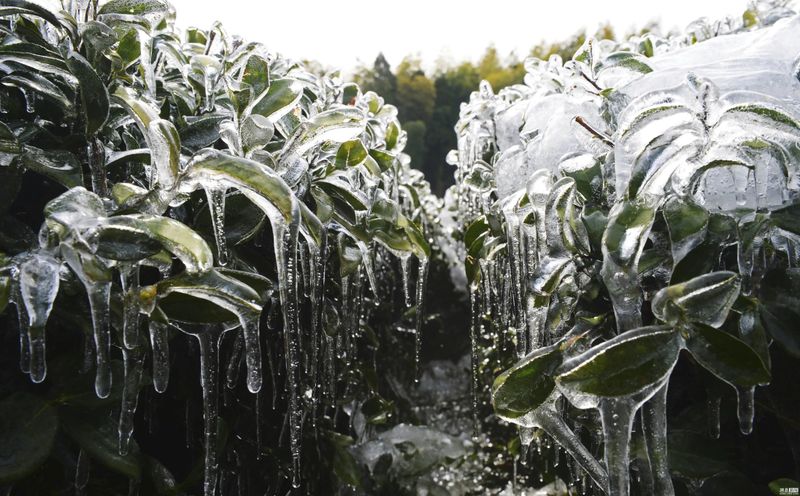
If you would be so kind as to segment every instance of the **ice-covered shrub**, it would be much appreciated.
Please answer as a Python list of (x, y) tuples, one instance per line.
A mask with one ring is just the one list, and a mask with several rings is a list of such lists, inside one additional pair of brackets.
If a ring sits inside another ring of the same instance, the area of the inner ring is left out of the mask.
[[(800, 190), (800, 38), (800, 18), (779, 2), (753, 5), (741, 19), (693, 23), (685, 34), (664, 39), (650, 34), (620, 42), (588, 40), (570, 61), (528, 59), (525, 83), (494, 93), (486, 82), (463, 106), (457, 127), (458, 147), (447, 159), (456, 167), (456, 185), (447, 192), (445, 204), (465, 267), (472, 304), (473, 388), (480, 392), (481, 356), (477, 341), (489, 335), (501, 351), (516, 346), (515, 363), (496, 378), (491, 389), (495, 414), (519, 427), (523, 444), (531, 441), (533, 429), (542, 429), (567, 451), (604, 493), (621, 496), (630, 493), (631, 429), (637, 423), (637, 494), (674, 494), (667, 445), (667, 387), (680, 356), (736, 389), (741, 433), (753, 430), (754, 389), (770, 383), (770, 348), (779, 347), (797, 356), (800, 346), (795, 324), (797, 309)], [(719, 415), (719, 388), (709, 388), (712, 419)], [(600, 450), (587, 445), (586, 433), (598, 431)], [(697, 472), (673, 474), (702, 480)]]
[[(298, 63), (271, 54), (261, 45), (228, 35), (219, 24), (208, 30), (175, 31), (173, 8), (164, 0), (63, 1), (63, 10), (51, 11), (24, 0), (1, 0), (0, 5), (0, 154), (2, 234), (0, 244), (0, 307), (12, 302), (18, 312), (20, 365), (33, 382), (51, 386), (7, 398), (0, 408), (18, 421), (0, 421), (3, 451), (16, 457), (0, 466), (0, 483), (6, 484), (32, 473), (50, 454), (59, 425), (80, 448), (76, 488), (85, 487), (86, 454), (138, 482), (147, 470), (158, 493), (181, 492), (158, 461), (142, 456), (132, 436), (138, 400), (151, 380), (156, 392), (165, 393), (175, 372), (169, 348), (177, 333), (192, 335), (198, 342), (202, 386), (205, 454), (204, 492), (211, 495), (221, 486), (218, 432), (227, 435), (218, 420), (219, 366), (233, 389), (244, 363), (246, 388), (256, 397), (264, 382), (264, 356), (268, 358), (274, 409), (286, 383), (286, 425), (291, 463), (273, 465), (276, 474), (293, 465), (297, 483), (303, 434), (317, 436), (317, 423), (333, 430), (336, 412), (355, 394), (350, 374), (375, 375), (374, 364), (361, 362), (358, 346), (372, 318), (391, 306), (394, 281), (402, 281), (407, 306), (415, 305), (418, 341), (430, 248), (424, 234), (437, 205), (421, 173), (410, 169), (395, 108), (334, 74), (315, 75)], [(95, 400), (68, 384), (79, 376), (68, 354), (84, 349), (83, 371), (94, 369)], [(386, 401), (372, 394), (369, 415), (386, 418)], [(268, 455), (278, 460), (277, 440)]]

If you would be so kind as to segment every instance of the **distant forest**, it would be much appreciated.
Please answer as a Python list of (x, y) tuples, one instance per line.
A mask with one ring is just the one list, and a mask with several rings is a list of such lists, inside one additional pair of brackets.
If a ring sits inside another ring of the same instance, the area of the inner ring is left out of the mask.
[[(448, 151), (456, 147), (456, 135), (453, 131), (453, 127), (458, 119), (460, 102), (468, 101), (470, 93), (477, 88), (481, 80), (488, 80), (495, 92), (507, 86), (522, 83), (525, 74), (524, 58), (513, 53), (505, 57), (494, 47), (490, 46), (476, 64), (468, 61), (452, 65), (439, 65), (431, 75), (426, 74), (418, 57), (406, 56), (392, 72), (390, 62), (380, 53), (371, 67), (358, 67), (354, 79), (364, 91), (372, 90), (397, 107), (403, 128), (408, 134), (408, 143), (405, 150), (412, 158), (412, 166), (423, 171), (431, 185), (433, 192), (441, 196), (453, 182), (453, 174), (449, 167), (445, 167), (445, 157)], [(555, 53), (567, 61), (585, 41), (588, 33), (582, 31), (569, 39), (558, 43), (541, 43), (533, 47), (528, 55), (545, 60)], [(593, 36), (597, 39), (615, 39), (615, 33), (610, 25), (604, 25)], [(636, 33), (658, 30), (656, 24), (651, 24)]]

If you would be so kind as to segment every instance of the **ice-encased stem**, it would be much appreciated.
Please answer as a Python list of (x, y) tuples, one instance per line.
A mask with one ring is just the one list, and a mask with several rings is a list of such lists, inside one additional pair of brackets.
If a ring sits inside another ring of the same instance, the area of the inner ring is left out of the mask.
[(139, 345), (139, 300), (138, 296), (139, 284), (139, 265), (135, 265), (125, 268), (120, 266), (120, 277), (123, 294), (123, 343), (126, 349), (133, 349)]
[(119, 418), (118, 427), (119, 441), (118, 450), (120, 455), (124, 456), (128, 454), (130, 443), (134, 428), (134, 419), (137, 406), (142, 374), (144, 358), (143, 348), (139, 347), (131, 350), (123, 348), (124, 372), (123, 386)]
[(564, 421), (561, 415), (551, 407), (545, 406), (536, 411), (536, 420), (540, 427), (546, 431), (548, 435), (554, 438), (561, 447), (570, 454), (575, 461), (586, 471), (592, 479), (600, 488), (604, 488), (608, 487), (608, 474), (596, 459), (583, 444), (578, 437), (569, 427)]
[(149, 321), (149, 332), (152, 351), (152, 377), (154, 389), (159, 393), (165, 392), (168, 386), (170, 373), (169, 360), (169, 346), (168, 325), (161, 322)]
[(217, 446), (218, 424), (218, 340), (215, 332), (202, 332), (195, 335), (198, 341), (200, 349), (200, 361), (203, 407), (204, 437), (204, 466), (205, 466), (203, 487), (205, 496), (215, 496), (218, 473)]
[(95, 389), (98, 398), (106, 398), (110, 393), (112, 380), (109, 356), (111, 348), (110, 323), (109, 324), (111, 283), (107, 282), (91, 283), (86, 282), (86, 289), (88, 294), (91, 313), (96, 354), (96, 366)]
[(642, 421), (643, 433), (649, 458), (655, 494), (667, 496), (674, 495), (674, 489), (669, 469), (667, 439), (667, 419), (666, 412), (668, 383), (665, 383), (659, 391), (642, 406)]
[(609, 496), (628, 496), (630, 491), (629, 462), (630, 440), (632, 425), (636, 410), (636, 404), (630, 399), (605, 398), (600, 401), (598, 408), (600, 412), (603, 429), (605, 463), (609, 479), (608, 490)]
[(228, 255), (227, 242), (225, 234), (225, 214), (226, 192), (224, 188), (220, 189), (216, 189), (206, 188), (205, 190), (207, 197), (212, 224), (218, 255), (218, 265), (225, 266), (228, 262)]

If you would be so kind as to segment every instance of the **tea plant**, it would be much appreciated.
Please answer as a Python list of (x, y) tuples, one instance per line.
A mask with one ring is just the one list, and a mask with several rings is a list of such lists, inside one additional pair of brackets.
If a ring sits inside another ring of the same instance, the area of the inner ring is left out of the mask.
[[(88, 457), (161, 494), (181, 492), (193, 487), (192, 476), (179, 485), (159, 461), (140, 453), (134, 430), (140, 397), (147, 397), (148, 419), (153, 415), (149, 381), (156, 392), (186, 399), (187, 425), (192, 397), (182, 377), (188, 349), (176, 335), (185, 333), (198, 343), (202, 391), (205, 495), (243, 488), (242, 471), (220, 472), (222, 454), (240, 468), (242, 453), (225, 448), (230, 428), (219, 421), (219, 365), (223, 365), (229, 397), (251, 409), (253, 403), (233, 394), (244, 362), (246, 388), (255, 400), (255, 459), (268, 452), (277, 489), (285, 476), (300, 484), (302, 437), (328, 435), (328, 445), (344, 442), (335, 435), (337, 412), (357, 396), (357, 405), (376, 418), (391, 413), (392, 404), (376, 394), (375, 371), (362, 342), (377, 339), (368, 324), (393, 312), (395, 274), (400, 274), (419, 343), (430, 248), (426, 238), (437, 204), (420, 173), (410, 169), (395, 108), (334, 74), (315, 75), (300, 64), (268, 53), (262, 45), (228, 35), (221, 26), (177, 32), (173, 7), (161, 0), (65, 1), (57, 12), (23, 0), (1, 0), (0, 5), (0, 132), (2, 136), (0, 212), (4, 219), (0, 249), (0, 308), (12, 303), (18, 313), (20, 369), (34, 382), (49, 386), (9, 396), (0, 405), (3, 415), (1, 441), (14, 454), (0, 464), (0, 484), (22, 480), (58, 451), (63, 460), (67, 439), (81, 448), (78, 458), (61, 462), (76, 471), (75, 488), (81, 493), (89, 482)], [(273, 408), (285, 402), (285, 412), (271, 415), (279, 430), (268, 448), (261, 445), (261, 392), (267, 356)], [(353, 479), (347, 449), (339, 449), (333, 469), (348, 483)], [(76, 368), (94, 371), (94, 399), (87, 396)], [(277, 447), (287, 429), (291, 463), (284, 463)], [(83, 348), (83, 366), (67, 355)]]
[(754, 4), (741, 20), (692, 24), (687, 34), (664, 39), (649, 34), (620, 43), (589, 40), (566, 64), (556, 55), (547, 61), (528, 59), (525, 83), (494, 94), (486, 82), (463, 107), (457, 127), (459, 146), (447, 159), (456, 167), (456, 185), (448, 191), (445, 202), (465, 265), (472, 305), (473, 387), (477, 411), (483, 370), (502, 367), (491, 389), (494, 413), (517, 426), (525, 446), (542, 430), (566, 451), (604, 494), (629, 495), (632, 431), (636, 424), (635, 494), (674, 494), (672, 475), (689, 480), (696, 488), (720, 470), (671, 471), (668, 447), (667, 392), (678, 359), (705, 370), (713, 436), (719, 436), (720, 381), (735, 388), (740, 431), (748, 435), (753, 429), (755, 388), (770, 384), (771, 351), (777, 347), (798, 357), (800, 350), (795, 324), (799, 235), (800, 112), (797, 107), (800, 47), (795, 40), (800, 19), (781, 2)]

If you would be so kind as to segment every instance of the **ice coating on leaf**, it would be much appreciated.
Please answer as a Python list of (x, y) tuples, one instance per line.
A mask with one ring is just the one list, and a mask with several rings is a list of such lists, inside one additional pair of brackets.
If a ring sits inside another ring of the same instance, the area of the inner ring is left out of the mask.
[(29, 321), (28, 327), (28, 344), (30, 352), (30, 375), (33, 382), (39, 383), (45, 379), (47, 369), (45, 357), (45, 327), (59, 289), (59, 275), (60, 263), (54, 258), (45, 254), (37, 254), (23, 262), (19, 268), (19, 281), (20, 291)]

